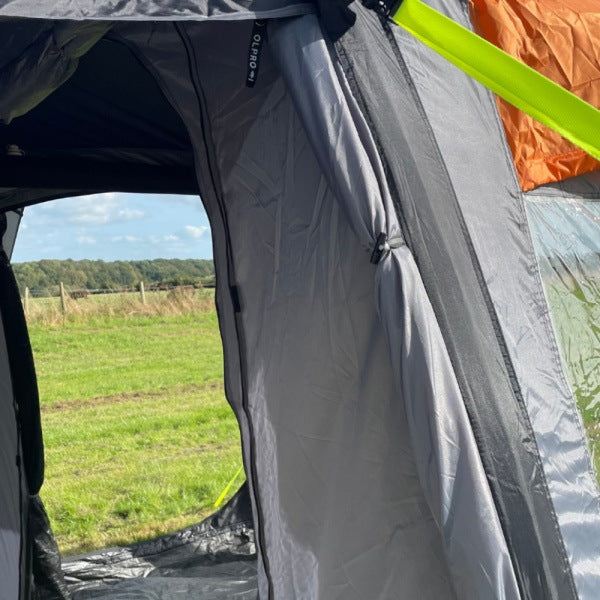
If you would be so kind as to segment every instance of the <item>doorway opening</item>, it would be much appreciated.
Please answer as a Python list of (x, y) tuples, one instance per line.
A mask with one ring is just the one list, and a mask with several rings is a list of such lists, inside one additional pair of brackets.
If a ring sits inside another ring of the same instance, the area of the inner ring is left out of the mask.
[(235, 416), (225, 398), (223, 386), (223, 355), (214, 300), (215, 281), (209, 223), (197, 196), (157, 196), (109, 193), (54, 201), (26, 209), (13, 254), (13, 264), (27, 319), (38, 379), (46, 458), (45, 481), (41, 493), (60, 548), (65, 556), (151, 539), (199, 522), (228, 500), (242, 483), (239, 431)]

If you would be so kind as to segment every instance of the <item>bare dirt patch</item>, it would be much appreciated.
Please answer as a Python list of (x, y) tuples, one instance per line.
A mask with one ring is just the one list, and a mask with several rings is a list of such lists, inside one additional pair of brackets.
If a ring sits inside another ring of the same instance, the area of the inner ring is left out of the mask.
[(110, 405), (134, 401), (138, 401), (142, 402), (147, 399), (155, 399), (163, 396), (184, 395), (209, 391), (218, 391), (223, 390), (223, 382), (218, 381), (214, 381), (203, 384), (191, 384), (183, 386), (158, 388), (153, 390), (146, 390), (120, 393), (111, 395), (99, 396), (89, 399), (77, 399), (55, 402), (51, 404), (42, 406), (40, 411), (44, 414), (58, 413), (68, 410), (75, 410), (92, 406)]

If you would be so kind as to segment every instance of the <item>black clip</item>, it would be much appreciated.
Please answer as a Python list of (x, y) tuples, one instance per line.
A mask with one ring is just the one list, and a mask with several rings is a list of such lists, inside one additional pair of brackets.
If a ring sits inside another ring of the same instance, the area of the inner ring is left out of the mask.
[(383, 17), (388, 18), (396, 12), (402, 3), (403, 0), (362, 0), (363, 5), (367, 8), (376, 12)]
[(383, 232), (378, 235), (376, 243), (370, 258), (370, 262), (373, 264), (378, 264), (384, 256), (388, 254), (392, 250), (399, 248), (405, 244), (404, 238), (400, 235), (398, 235), (389, 239), (386, 233)]
[(371, 255), (370, 262), (373, 264), (378, 264), (383, 256), (389, 249), (387, 242), (387, 234), (383, 232), (378, 235), (375, 246)]

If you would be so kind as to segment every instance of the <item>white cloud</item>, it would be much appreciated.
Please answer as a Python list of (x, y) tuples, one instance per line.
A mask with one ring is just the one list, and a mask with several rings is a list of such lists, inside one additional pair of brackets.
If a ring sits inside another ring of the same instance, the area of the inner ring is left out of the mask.
[(90, 225), (99, 225), (107, 223), (111, 221), (111, 217), (118, 209), (118, 204), (113, 195), (109, 194), (103, 194), (95, 196), (84, 196), (76, 199), (65, 212), (67, 221), (71, 223)]
[(131, 243), (136, 243), (142, 241), (141, 238), (134, 236), (130, 235), (127, 235), (123, 236), (114, 236), (111, 238), (111, 242), (116, 243), (122, 242)]
[(79, 244), (91, 245), (96, 244), (97, 240), (93, 237), (85, 235), (81, 235), (76, 238), (76, 239)]
[(127, 199), (120, 198), (114, 193), (105, 193), (60, 200), (47, 204), (39, 214), (43, 221), (48, 219), (79, 225), (101, 225), (118, 222), (137, 220), (145, 217), (145, 212), (141, 210), (127, 207)]
[(205, 226), (196, 226), (188, 225), (184, 227), (185, 232), (191, 237), (197, 239), (203, 236), (209, 228)]
[(69, 256), (75, 259), (85, 257), (109, 260), (120, 258), (135, 258), (211, 256), (210, 230), (199, 196), (166, 196), (105, 193), (101, 194), (61, 199), (27, 208), (16, 248), (15, 261), (34, 260), (41, 257), (64, 258)]
[(123, 209), (117, 212), (117, 217), (121, 220), (134, 220), (142, 218), (145, 216), (145, 212), (140, 210), (134, 209)]

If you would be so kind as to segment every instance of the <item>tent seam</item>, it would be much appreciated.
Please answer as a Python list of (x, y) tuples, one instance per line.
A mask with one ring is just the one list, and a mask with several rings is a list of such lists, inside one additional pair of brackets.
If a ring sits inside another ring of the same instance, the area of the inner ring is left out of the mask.
[(345, 75), (349, 90), (353, 95), (359, 109), (362, 113), (370, 132), (381, 163), (382, 170), (392, 203), (396, 211), (396, 215), (406, 244), (409, 248), (411, 247), (410, 232), (407, 227), (402, 205), (399, 200), (401, 196), (399, 189), (394, 179), (391, 174), (391, 170), (373, 121), (372, 117), (365, 99), (361, 91), (356, 83), (356, 75), (342, 42), (338, 40), (334, 46), (339, 59), (339, 63)]

